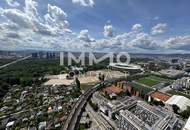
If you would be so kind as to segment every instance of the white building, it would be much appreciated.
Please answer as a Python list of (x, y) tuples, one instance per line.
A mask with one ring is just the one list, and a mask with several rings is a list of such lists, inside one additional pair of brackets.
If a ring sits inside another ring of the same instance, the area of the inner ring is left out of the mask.
[(174, 94), (171, 98), (166, 101), (166, 104), (173, 105), (177, 105), (180, 109), (182, 111), (186, 110), (189, 105), (190, 107), (190, 100), (187, 98), (183, 96), (175, 95)]
[(190, 117), (189, 117), (183, 129), (184, 130), (190, 130)]
[(176, 80), (172, 85), (173, 90), (174, 89), (178, 89), (176, 90), (180, 89), (187, 88), (185, 89), (190, 88), (190, 78), (188, 77), (184, 77), (183, 78)]
[(138, 73), (143, 71), (143, 68), (142, 70), (141, 66), (136, 65), (132, 64), (118, 63), (110, 63), (108, 67), (111, 69), (116, 70), (122, 71), (126, 71), (130, 73)]
[(168, 76), (166, 77), (174, 78), (183, 76), (185, 73), (185, 71), (173, 69), (165, 69), (158, 72), (162, 75)]
[(15, 123), (15, 121), (11, 121), (13, 122), (8, 122), (6, 126), (6, 130), (11, 130), (11, 128)]

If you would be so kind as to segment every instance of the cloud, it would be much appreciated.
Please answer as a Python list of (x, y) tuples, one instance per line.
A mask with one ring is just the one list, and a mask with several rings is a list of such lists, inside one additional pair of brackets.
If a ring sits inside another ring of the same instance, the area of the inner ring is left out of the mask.
[[(0, 25), (0, 34), (1, 32), (0, 40), (1, 44), (0, 45), (1, 48), (5, 48), (9, 49), (13, 48), (17, 49), (22, 48), (22, 49), (26, 48), (41, 48), (46, 49), (44, 48), (58, 49), (67, 48), (69, 42), (65, 40), (72, 37), (73, 41), (73, 43), (77, 36), (72, 34), (70, 29), (69, 28), (69, 22), (65, 19), (67, 19), (67, 14), (60, 8), (56, 6), (48, 5), (47, 6), (47, 14), (43, 17), (40, 16), (43, 14), (39, 14), (37, 9), (38, 3), (33, 0), (25, 0), (23, 9), (21, 8), (17, 9), (12, 7), (8, 8), (0, 8), (0, 18), (3, 18), (4, 20)], [(43, 40), (46, 39), (48, 40)]]
[(162, 34), (166, 32), (167, 28), (167, 24), (165, 23), (158, 23), (158, 24), (153, 27), (152, 26), (151, 33), (153, 35)]
[(132, 32), (129, 32), (117, 35), (108, 39), (104, 39), (96, 40), (94, 47), (95, 49), (101, 51), (99, 50), (106, 51), (118, 51), (116, 52), (124, 51), (128, 51), (130, 52), (135, 51), (135, 52), (142, 51), (140, 52), (145, 51), (143, 52), (149, 51), (154, 52), (158, 50), (162, 50), (164, 48), (160, 45), (160, 41), (155, 40), (150, 34), (144, 33), (139, 33), (134, 31), (130, 31)]
[(95, 5), (95, 4), (94, 0), (73, 0), (71, 1), (75, 4), (79, 4), (86, 7), (94, 7)]
[(134, 24), (132, 27), (132, 31), (141, 31), (143, 29), (141, 24)]
[(112, 25), (105, 25), (104, 28), (104, 32), (103, 33), (105, 37), (113, 37), (114, 33), (113, 35), (114, 32), (113, 27)]
[(86, 30), (81, 30), (78, 36), (79, 39), (86, 42), (91, 43), (89, 42), (94, 42), (95, 40), (94, 39), (90, 37), (89, 32), (89, 31), (85, 29)]
[(25, 5), (24, 10), (25, 14), (34, 19), (34, 20), (38, 19), (39, 16), (38, 15), (37, 8), (36, 8), (38, 5), (38, 3), (32, 0), (25, 0)]
[(48, 4), (48, 13), (50, 14), (47, 14), (50, 19), (47, 21), (46, 22), (50, 23), (52, 26), (52, 24), (56, 24), (56, 26), (62, 29), (65, 28), (67, 28), (69, 25), (68, 21), (64, 20), (67, 18), (67, 14), (60, 8), (56, 6), (51, 6), (53, 5)]
[(28, 28), (30, 28), (32, 25), (30, 18), (24, 13), (21, 11), (17, 9), (3, 9), (5, 10), (1, 10), (3, 11), (1, 12), (3, 16), (5, 16), (7, 19), (21, 27)]
[(20, 35), (18, 33), (14, 32), (6, 32), (6, 37), (9, 38), (20, 38)]
[[(190, 45), (190, 35), (172, 37), (168, 38), (164, 38), (152, 35), (164, 33), (167, 29), (167, 24), (163, 23), (160, 23), (153, 27), (150, 34), (143, 32), (143, 28), (141, 24), (134, 24), (131, 31), (116, 35), (114, 31), (113, 27), (109, 21), (104, 27), (104, 31), (103, 33), (106, 38), (98, 39), (93, 39), (89, 34), (89, 30), (82, 30), (78, 33), (72, 32), (69, 28), (69, 23), (67, 20), (69, 17), (67, 13), (64, 10), (57, 6), (49, 4), (47, 4), (47, 8), (46, 12), (41, 13), (38, 9), (38, 5), (37, 0), (25, 0), (24, 3), (20, 3), (25, 7), (18, 7), (9, 6), (6, 8), (0, 8), (0, 16), (3, 20), (0, 24), (0, 48), (3, 49), (49, 49), (71, 51), (79, 51), (77, 50), (87, 51), (91, 50), (104, 52), (109, 51), (116, 51), (143, 52), (161, 52), (165, 50), (183, 51), (189, 51)], [(84, 0), (84, 6), (88, 6), (85, 4), (89, 4), (87, 0)]]
[(129, 43), (134, 47), (136, 47), (144, 49), (151, 49), (149, 50), (153, 49), (157, 49), (160, 48), (160, 47), (156, 41), (148, 34), (144, 33), (140, 33), (136, 35), (136, 37)]
[(32, 0), (25, 0), (25, 4), (24, 11), (17, 9), (2, 9), (1, 7), (1, 15), (2, 15), (8, 19), (8, 20), (17, 25), (21, 28), (31, 29), (32, 30), (43, 35), (59, 35), (57, 34), (62, 33), (65, 31), (71, 31), (67, 28), (69, 27), (69, 22), (65, 19), (67, 18), (67, 14), (61, 9), (59, 7), (48, 4), (48, 12), (44, 17), (40, 17), (39, 15), (36, 7), (38, 6), (37, 2), (36, 2)]
[(190, 35), (186, 35), (184, 36), (180, 36), (172, 37), (168, 39), (165, 40), (163, 46), (164, 48), (169, 49), (167, 48), (174, 49), (185, 50), (189, 50), (190, 46)]
[(20, 6), (20, 4), (15, 0), (6, 0), (6, 1), (9, 6), (16, 7)]

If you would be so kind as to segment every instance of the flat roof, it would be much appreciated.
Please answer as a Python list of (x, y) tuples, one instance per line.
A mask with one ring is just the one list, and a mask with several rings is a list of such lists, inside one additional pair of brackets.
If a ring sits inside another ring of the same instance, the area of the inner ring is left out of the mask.
[(107, 87), (103, 89), (103, 92), (107, 92), (108, 94), (112, 94), (113, 93), (118, 94), (125, 91), (125, 90), (119, 87), (113, 86), (109, 86), (111, 87)]
[(128, 69), (135, 70), (139, 69), (140, 71), (141, 67), (140, 66), (132, 64), (118, 63), (110, 63), (109, 66), (118, 68), (123, 69)]
[(165, 93), (158, 91), (154, 91), (156, 92), (152, 92), (150, 95), (151, 97), (156, 98), (164, 102), (166, 102), (169, 98), (170, 100), (171, 96)]
[(173, 95), (170, 99), (166, 101), (166, 103), (171, 105), (175, 104), (176, 105), (182, 110), (186, 110), (187, 106), (190, 106), (190, 99), (187, 98), (183, 96), (177, 95)]
[(170, 69), (165, 69), (158, 72), (164, 75), (175, 76), (184, 74), (184, 71), (180, 70)]
[(189, 117), (183, 129), (184, 130), (190, 130), (190, 117)]

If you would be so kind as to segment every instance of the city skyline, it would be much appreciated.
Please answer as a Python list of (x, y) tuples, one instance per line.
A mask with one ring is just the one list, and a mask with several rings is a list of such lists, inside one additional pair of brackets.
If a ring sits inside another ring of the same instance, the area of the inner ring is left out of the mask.
[(186, 0), (181, 1), (177, 0), (172, 0), (165, 1), (163, 0), (155, 2), (148, 0), (143, 1), (137, 0), (126, 0), (124, 1), (120, 0), (116, 1), (106, 0), (102, 1), (98, 0), (48, 0), (44, 1), (34, 0), (4, 0), (0, 2), (0, 48), (3, 50), (22, 50), (26, 49), (43, 50), (86, 51), (97, 51), (104, 52), (109, 51), (116, 52), (125, 51), (135, 53), (189, 53), (190, 45), (190, 29), (188, 23), (190, 22), (190, 18), (188, 14), (190, 2)]

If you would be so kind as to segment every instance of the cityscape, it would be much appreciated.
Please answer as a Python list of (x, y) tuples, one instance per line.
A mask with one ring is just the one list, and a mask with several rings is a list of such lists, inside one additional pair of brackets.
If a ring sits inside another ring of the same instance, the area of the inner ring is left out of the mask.
[(190, 18), (189, 14), (190, 10), (190, 1), (186, 0), (163, 0), (157, 1), (145, 0), (76, 0), (2, 0), (0, 2), (0, 130), (190, 130), (190, 25)]

